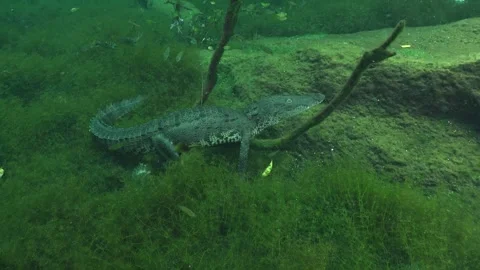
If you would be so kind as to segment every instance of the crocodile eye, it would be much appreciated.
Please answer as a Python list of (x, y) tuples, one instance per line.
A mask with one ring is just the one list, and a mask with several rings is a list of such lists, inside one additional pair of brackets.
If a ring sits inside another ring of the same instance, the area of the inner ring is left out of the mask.
[(290, 98), (289, 98), (286, 100), (286, 104), (291, 104), (292, 103), (292, 99)]

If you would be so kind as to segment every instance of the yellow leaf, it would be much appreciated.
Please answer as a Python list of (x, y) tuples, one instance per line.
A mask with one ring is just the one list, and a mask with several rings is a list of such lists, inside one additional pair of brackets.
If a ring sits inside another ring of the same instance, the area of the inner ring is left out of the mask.
[(269, 175), (270, 175), (271, 172), (273, 167), (273, 159), (267, 167), (262, 174), (263, 177), (265, 177)]

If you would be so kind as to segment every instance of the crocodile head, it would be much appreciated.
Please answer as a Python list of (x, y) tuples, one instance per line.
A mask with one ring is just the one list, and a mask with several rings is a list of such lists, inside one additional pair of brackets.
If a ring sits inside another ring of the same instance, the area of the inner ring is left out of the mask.
[(256, 102), (251, 104), (244, 109), (244, 113), (249, 119), (255, 123), (255, 130), (253, 131), (254, 135), (259, 133), (266, 128), (276, 124), (283, 120), (301, 113), (322, 102), (325, 97), (323, 94), (311, 94), (307, 95), (276, 95), (264, 98)]

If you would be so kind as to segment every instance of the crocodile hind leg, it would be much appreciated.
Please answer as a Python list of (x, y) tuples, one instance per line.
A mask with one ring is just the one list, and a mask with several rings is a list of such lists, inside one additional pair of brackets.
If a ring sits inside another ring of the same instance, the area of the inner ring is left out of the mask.
[(168, 160), (173, 159), (178, 159), (179, 156), (172, 142), (166, 138), (166, 137), (159, 133), (160, 134), (153, 135), (151, 139), (155, 148), (156, 152), (158, 153)]
[(246, 172), (247, 166), (248, 154), (249, 150), (250, 142), (251, 137), (250, 134), (244, 134), (240, 143), (240, 151), (238, 169), (239, 173), (243, 174), (244, 173)]

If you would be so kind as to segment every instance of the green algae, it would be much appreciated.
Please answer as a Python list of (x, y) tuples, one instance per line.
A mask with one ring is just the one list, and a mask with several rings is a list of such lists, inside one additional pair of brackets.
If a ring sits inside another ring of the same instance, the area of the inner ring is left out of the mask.
[[(202, 269), (233, 268), (273, 269), (298, 267), (302, 269), (369, 269), (373, 268), (394, 269), (416, 265), (422, 268), (472, 268), (480, 262), (477, 250), (480, 241), (480, 234), (472, 213), (462, 207), (454, 195), (442, 192), (428, 198), (407, 185), (389, 184), (356, 162), (339, 162), (321, 165), (311, 161), (292, 179), (286, 179), (284, 175), (275, 172), (270, 178), (255, 177), (249, 181), (231, 174), (232, 168), (222, 160), (213, 159), (206, 163), (199, 152), (194, 151), (184, 156), (182, 162), (171, 164), (164, 173), (148, 176), (148, 181), (138, 181), (126, 174), (122, 178), (123, 187), (92, 193), (96, 184), (85, 179), (99, 177), (84, 175), (84, 182), (70, 172), (59, 174), (33, 191), (27, 181), (5, 182), (2, 187), (0, 235), (3, 239), (0, 251), (0, 264), (7, 268), (87, 268), (95, 265), (98, 269), (111, 268), (177, 268), (190, 267)], [(179, 206), (187, 207), (194, 215), (187, 215)]]
[[(454, 123), (422, 119), (423, 124), (431, 127), (432, 135), (425, 134), (408, 115), (400, 115), (400, 126), (422, 135), (413, 139), (387, 119), (368, 116), (373, 112), (358, 106), (355, 120), (344, 110), (309, 135), (313, 140), (298, 143), (302, 150), (315, 149), (322, 158), (303, 163), (286, 152), (274, 156), (273, 174), (266, 178), (252, 176), (248, 181), (232, 173), (237, 156), (238, 146), (203, 150), (195, 149), (183, 155), (181, 160), (140, 179), (132, 178), (132, 170), (143, 157), (111, 153), (93, 140), (88, 130), (89, 119), (106, 104), (139, 94), (147, 94), (150, 102), (119, 125), (131, 125), (151, 119), (157, 113), (190, 106), (200, 93), (202, 74), (205, 70), (198, 52), (173, 41), (171, 32), (161, 27), (169, 24), (169, 20), (150, 14), (127, 16), (143, 24), (144, 36), (135, 46), (119, 43), (119, 39), (128, 34), (130, 27), (126, 16), (131, 10), (110, 13), (108, 3), (99, 8), (83, 8), (74, 14), (49, 11), (38, 17), (25, 16), (25, 21), (38, 21), (27, 34), (22, 28), (2, 28), (2, 50), (0, 54), (0, 164), (6, 171), (0, 182), (0, 269), (63, 269), (67, 268), (124, 269), (140, 268), (257, 269), (472, 269), (479, 265), (480, 234), (478, 230), (478, 172), (474, 171), (476, 143)], [(240, 73), (227, 77), (225, 73), (252, 66), (234, 67), (226, 65), (222, 67), (221, 88), (254, 99), (267, 92), (256, 87), (243, 87), (237, 83), (250, 77)], [(330, 72), (348, 72), (350, 57), (337, 65), (331, 58), (306, 50), (295, 53), (286, 59), (298, 63), (304, 72), (318, 61), (334, 66)], [(288, 88), (294, 92), (311, 87), (309, 80), (273, 82), (286, 73), (269, 73), (255, 78), (262, 87), (279, 89)], [(259, 63), (264, 72), (274, 67), (291, 68), (289, 62), (279, 65), (274, 58), (258, 59), (265, 53), (290, 52), (290, 48), (274, 49), (262, 44), (248, 61)], [(373, 154), (362, 156), (369, 161), (360, 166), (359, 158), (343, 160), (339, 148), (355, 153), (369, 153), (368, 145), (357, 143), (354, 148), (344, 137), (357, 141), (369, 134), (377, 140)], [(270, 160), (266, 153), (252, 153), (252, 175), (261, 172)], [(446, 144), (454, 137), (459, 147), (456, 157), (448, 161), (448, 151), (436, 148), (431, 139)], [(412, 169), (402, 165), (413, 157), (403, 149), (403, 145), (424, 145)], [(85, 50), (95, 40), (118, 42), (115, 49), (101, 48)], [(435, 189), (426, 196), (418, 190), (418, 183), (433, 182)], [(234, 106), (230, 93), (218, 91), (218, 95)], [(232, 52), (225, 59), (240, 62), (247, 61)], [(181, 50), (185, 52), (181, 62), (172, 59)], [(424, 168), (421, 160), (433, 160), (433, 166)], [(166, 47), (171, 48), (171, 59), (164, 59)], [(294, 33), (301, 33), (305, 25), (297, 24)], [(471, 183), (456, 182), (455, 179), (469, 179), (474, 175)], [(184, 213), (179, 206), (188, 208), (195, 216)], [(94, 15), (94, 19), (81, 15), (83, 11)], [(228, 162), (217, 157), (217, 153), (227, 156)], [(288, 69), (288, 78), (297, 74)], [(394, 137), (385, 130), (399, 132)], [(341, 31), (348, 31), (352, 25), (346, 25)], [(339, 77), (332, 84), (344, 82)]]

